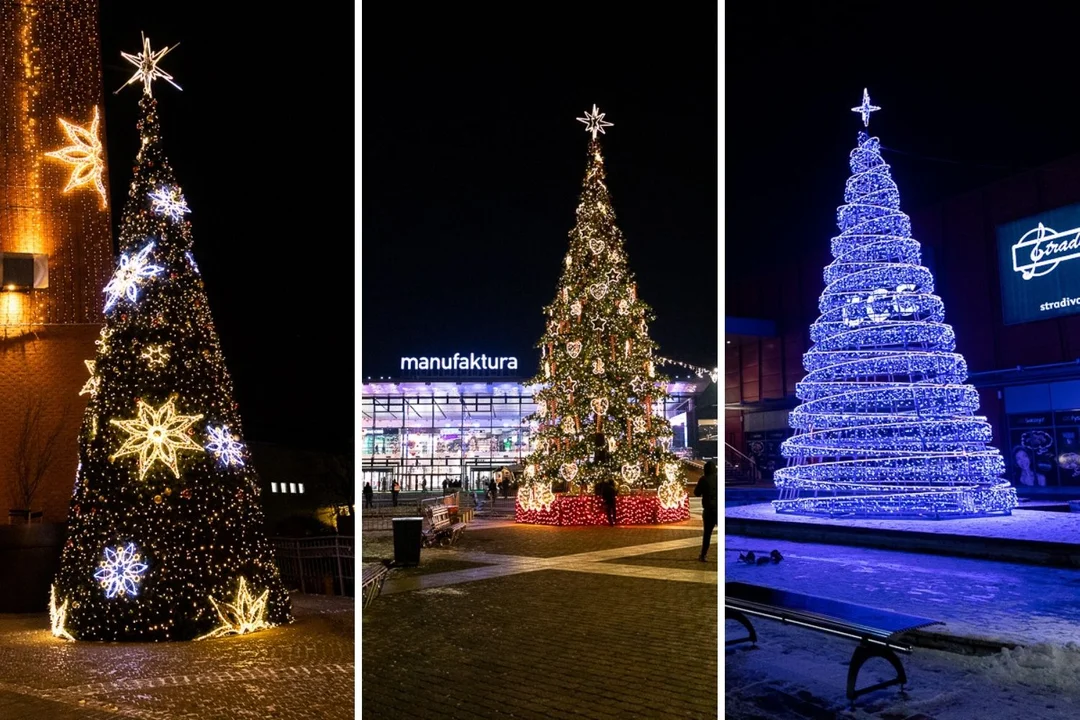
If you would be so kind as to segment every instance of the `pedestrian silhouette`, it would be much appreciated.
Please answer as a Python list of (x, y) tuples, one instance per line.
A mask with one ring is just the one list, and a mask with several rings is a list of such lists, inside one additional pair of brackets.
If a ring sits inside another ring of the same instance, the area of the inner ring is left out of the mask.
[(705, 465), (703, 475), (696, 485), (694, 495), (702, 498), (703, 535), (701, 552), (698, 559), (705, 563), (709, 547), (712, 533), (716, 526), (718, 518), (717, 507), (717, 467), (714, 461), (707, 461)]
[(364, 507), (367, 508), (373, 508), (373, 490), (371, 486), (370, 482), (366, 482), (363, 489)]

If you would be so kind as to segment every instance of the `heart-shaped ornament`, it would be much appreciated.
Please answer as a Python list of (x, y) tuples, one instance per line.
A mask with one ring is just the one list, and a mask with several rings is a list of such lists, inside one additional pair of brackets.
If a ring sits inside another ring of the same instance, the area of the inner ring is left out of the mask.
[(582, 343), (579, 341), (572, 341), (567, 343), (567, 351), (569, 355), (573, 358), (577, 358), (581, 351), (582, 347)]
[(572, 482), (576, 476), (578, 471), (577, 463), (571, 462), (569, 463), (564, 463), (560, 469), (560, 476), (567, 482)]
[(627, 463), (622, 466), (621, 470), (623, 479), (625, 480), (627, 484), (634, 484), (639, 480), (641, 473), (640, 467), (636, 464), (631, 464)]
[(593, 239), (589, 241), (589, 246), (593, 253), (600, 254), (604, 249), (605, 245), (603, 241), (599, 239)]
[(606, 295), (608, 291), (608, 286), (606, 282), (598, 282), (589, 287), (589, 292), (595, 300), (602, 300)]
[(609, 402), (607, 398), (602, 397), (598, 398), (593, 398), (591, 402), (592, 408), (597, 415), (601, 416), (606, 414), (609, 407)]

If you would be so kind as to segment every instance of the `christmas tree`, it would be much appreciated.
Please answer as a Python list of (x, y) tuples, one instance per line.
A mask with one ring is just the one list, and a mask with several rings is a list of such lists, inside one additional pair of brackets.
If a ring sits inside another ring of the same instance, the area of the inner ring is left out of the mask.
[[(826, 287), (819, 301), (820, 318), (811, 326), (812, 348), (803, 356), (807, 375), (796, 389), (802, 404), (789, 415), (795, 435), (781, 445), (790, 465), (774, 475), (781, 499), (774, 501), (776, 512), (808, 515), (937, 518), (1009, 513), (1017, 504), (1016, 492), (1000, 476), (1005, 468), (999, 451), (991, 446), (991, 428), (985, 418), (975, 415), (980, 403), (976, 389), (967, 383), (966, 361), (955, 349), (954, 329), (944, 322), (944, 302), (934, 294), (934, 277), (921, 263), (920, 244), (912, 238), (910, 220), (900, 209), (899, 193), (881, 153), (879, 140), (860, 130), (857, 147), (849, 154), (852, 174), (845, 188), (845, 204), (838, 209), (839, 236), (832, 239), (833, 262), (824, 270)], [(874, 110), (864, 89), (863, 104), (856, 108), (866, 126)]]
[[(670, 451), (672, 431), (662, 412), (667, 380), (655, 371), (653, 353), (655, 345), (649, 338), (647, 323), (653, 319), (650, 308), (638, 298), (606, 184), (598, 134), (611, 125), (595, 107), (580, 120), (591, 135), (587, 169), (556, 299), (545, 308), (548, 326), (539, 344), (542, 355), (540, 374), (530, 382), (538, 387), (532, 451), (526, 459), (525, 482), (518, 493), (518, 519), (528, 522), (590, 523), (589, 517), (553, 519), (548, 515), (557, 501), (552, 484), (565, 485), (571, 494), (590, 494), (598, 482), (613, 481), (623, 497), (637, 489), (658, 488), (659, 501), (649, 513), (648, 504), (619, 497), (620, 522), (655, 522), (657, 505), (672, 516), (659, 519), (681, 519), (687, 506), (680, 462)], [(577, 515), (594, 513), (593, 503), (577, 503), (583, 508)]]
[(180, 640), (251, 631), (290, 621), (290, 605), (264, 532), (258, 480), (247, 456), (232, 388), (194, 257), (188, 208), (161, 146), (156, 102), (150, 91), (156, 77), (172, 80), (156, 64), (170, 48), (154, 53), (145, 38), (142, 55), (123, 55), (140, 68), (132, 80), (144, 82), (138, 126), (142, 142), (121, 223), (119, 263), (105, 290), (105, 323), (83, 392), (90, 395), (80, 434), (78, 471), (69, 513), (69, 530), (51, 600), (53, 634), (77, 640)]

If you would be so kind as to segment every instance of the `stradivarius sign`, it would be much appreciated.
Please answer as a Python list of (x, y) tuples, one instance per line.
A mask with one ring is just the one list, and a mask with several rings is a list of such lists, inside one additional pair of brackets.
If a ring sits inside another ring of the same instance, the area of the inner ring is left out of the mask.
[(467, 355), (456, 352), (453, 356), (441, 357), (434, 356), (428, 357), (402, 357), (400, 370), (427, 370), (431, 371), (442, 370), (459, 370), (468, 371), (491, 370), (518, 370), (518, 362), (516, 357), (500, 357), (471, 353)]
[(1080, 312), (1080, 204), (1063, 207), (1002, 225), (997, 228), (999, 264), (1001, 279), (1004, 324), (1015, 324), (1072, 314)]

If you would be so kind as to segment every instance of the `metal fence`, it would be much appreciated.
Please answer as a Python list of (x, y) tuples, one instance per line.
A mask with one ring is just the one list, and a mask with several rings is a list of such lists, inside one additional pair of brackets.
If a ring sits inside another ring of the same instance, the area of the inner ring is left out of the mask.
[(309, 538), (272, 538), (282, 578), (288, 587), (297, 588), (304, 593), (355, 596), (355, 575), (354, 536), (332, 536)]

